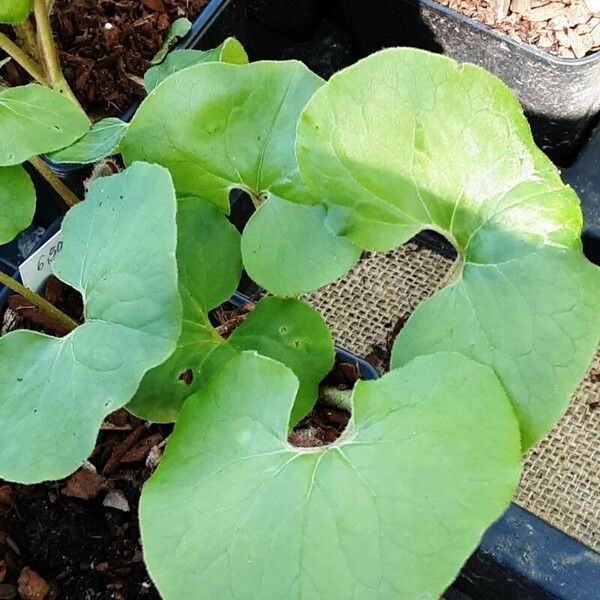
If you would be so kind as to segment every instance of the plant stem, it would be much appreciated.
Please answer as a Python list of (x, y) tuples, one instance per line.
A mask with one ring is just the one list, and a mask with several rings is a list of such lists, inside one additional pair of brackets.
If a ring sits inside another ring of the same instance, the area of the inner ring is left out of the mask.
[(64, 77), (60, 65), (58, 54), (52, 33), (49, 17), (48, 8), (46, 0), (34, 0), (34, 13), (37, 27), (38, 43), (39, 49), (46, 71), (50, 86), (71, 99), (75, 104), (81, 108), (81, 106)]
[(51, 318), (62, 326), (68, 333), (74, 330), (79, 324), (39, 295), (23, 286), (22, 284), (14, 280), (4, 273), (0, 271), (0, 284), (4, 285), (25, 298), (34, 305), (48, 314)]
[(452, 283), (454, 283), (462, 272), (464, 262), (461, 253), (459, 252), (455, 260), (441, 281), (437, 288), (438, 290), (448, 286)]
[(21, 43), (22, 48), (30, 57), (36, 61), (39, 61), (39, 56), (37, 46), (36, 34), (30, 18), (29, 17), (20, 24), (14, 25), (14, 30), (17, 36), (18, 41)]
[(33, 157), (29, 159), (30, 163), (51, 186), (57, 193), (69, 208), (75, 206), (79, 201), (76, 195), (53, 173), (40, 157)]
[(10, 56), (38, 82), (43, 85), (47, 85), (47, 82), (43, 72), (41, 66), (35, 62), (32, 58), (4, 34), (5, 33), (0, 32), (0, 48)]
[(351, 399), (352, 395), (352, 390), (339, 390), (338, 388), (331, 386), (323, 386), (320, 391), (321, 393), (321, 399), (328, 405), (334, 408), (347, 411), (352, 413), (352, 403)]

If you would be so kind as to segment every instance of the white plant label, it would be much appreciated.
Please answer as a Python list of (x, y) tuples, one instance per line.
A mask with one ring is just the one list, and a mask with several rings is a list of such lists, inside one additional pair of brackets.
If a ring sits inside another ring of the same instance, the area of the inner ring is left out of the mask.
[(59, 231), (49, 240), (23, 262), (19, 268), (22, 280), (24, 286), (33, 291), (39, 292), (47, 278), (52, 274), (52, 264), (62, 250), (63, 245), (61, 231)]

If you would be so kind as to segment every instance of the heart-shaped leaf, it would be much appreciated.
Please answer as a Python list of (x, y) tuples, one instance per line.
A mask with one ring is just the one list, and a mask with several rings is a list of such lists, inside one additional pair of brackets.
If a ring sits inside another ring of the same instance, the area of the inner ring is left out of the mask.
[[(197, 195), (213, 203), (224, 213), (229, 212), (229, 192), (240, 188), (252, 196), (258, 207), (279, 199), (259, 217), (261, 227), (269, 230), (269, 246), (265, 252), (260, 251), (265, 238), (259, 232), (248, 232), (249, 239), (244, 241), (244, 259), (259, 285), (287, 296), (313, 290), (339, 275), (352, 266), (361, 253), (350, 242), (338, 238), (329, 232), (316, 213), (296, 210), (281, 200), (313, 202), (299, 176), (294, 149), (295, 130), (300, 112), (314, 92), (322, 85), (323, 81), (300, 63), (292, 61), (276, 62), (268, 61), (239, 66), (222, 63), (201, 64), (172, 75), (143, 102), (132, 121), (121, 147), (125, 160), (146, 160), (166, 166), (171, 172), (179, 195)], [(312, 233), (308, 236), (295, 235), (293, 247), (284, 236), (289, 235), (289, 227), (279, 227), (291, 217), (293, 211), (310, 220)], [(323, 256), (335, 259), (330, 263), (322, 258), (315, 264), (315, 238), (326, 245)], [(277, 252), (277, 274), (283, 274), (278, 280), (272, 269), (274, 260), (273, 251)], [(302, 281), (291, 278), (288, 273), (303, 272)]]
[(149, 94), (152, 91), (168, 76), (185, 68), (198, 64), (210, 62), (222, 62), (241, 65), (248, 63), (248, 57), (243, 47), (239, 41), (233, 37), (229, 37), (223, 41), (223, 43), (213, 49), (203, 51), (191, 49), (176, 50), (169, 54), (162, 63), (149, 69), (144, 76), (144, 87)]
[(521, 424), (525, 450), (547, 433), (564, 409), (592, 358), (600, 338), (600, 277), (598, 269), (589, 264), (580, 252), (581, 213), (575, 193), (561, 182), (559, 172), (535, 145), (519, 103), (504, 84), (477, 66), (460, 65), (445, 57), (411, 49), (390, 49), (378, 53), (337, 74), (313, 96), (299, 120), (297, 150), (301, 174), (312, 192), (321, 191), (330, 228), (365, 249), (390, 250), (424, 229), (434, 229), (452, 241), (460, 256), (454, 278), (455, 283), (419, 307), (396, 341), (393, 365), (400, 366), (416, 356), (440, 350), (455, 350), (493, 367), (510, 395)]
[(84, 112), (71, 101), (56, 91), (36, 84), (31, 84), (14, 88), (10, 88), (0, 92), (0, 166), (10, 166), (22, 163), (33, 156), (60, 149), (71, 144), (85, 134), (90, 127), (90, 123)]
[(21, 165), (7, 167), (0, 167), (0, 244), (8, 243), (19, 233), (30, 225), (35, 211), (36, 197), (35, 189), (29, 176)]
[(87, 133), (71, 145), (55, 152), (47, 153), (48, 158), (57, 163), (70, 164), (87, 164), (95, 162), (118, 152), (118, 148), (127, 128), (127, 123), (117, 118), (108, 117), (93, 124)]
[(134, 394), (145, 372), (165, 360), (174, 350), (181, 323), (181, 307), (177, 290), (175, 196), (169, 173), (158, 165), (135, 164), (121, 174), (97, 180), (91, 188), (86, 201), (71, 209), (63, 223), (64, 248), (54, 264), (56, 275), (83, 294), (86, 322), (61, 339), (29, 331), (17, 331), (0, 338), (0, 425), (4, 435), (0, 456), (0, 478), (29, 483), (63, 477), (75, 470), (92, 451), (101, 421), (109, 413), (126, 404)]
[(286, 442), (288, 418), (299, 383), (292, 372), (278, 362), (247, 352), (234, 359), (184, 406), (158, 470), (144, 488), (139, 509), (146, 565), (164, 599), (193, 598), (199, 589), (206, 598), (419, 598), (436, 600), (453, 579), (466, 556), (475, 548), (483, 532), (508, 506), (521, 472), (518, 424), (502, 386), (489, 368), (456, 354), (442, 353), (420, 358), (374, 382), (359, 382), (353, 394), (354, 416), (346, 431), (333, 445), (317, 448), (294, 448)]
[(0, 0), (0, 23), (7, 24), (17, 24), (22, 22), (30, 13), (32, 9), (32, 0)]
[[(285, 295), (298, 295), (314, 290), (346, 273), (356, 262), (361, 254), (361, 250), (350, 242), (333, 234), (324, 226), (324, 211), (322, 207), (304, 206), (273, 197), (258, 208), (246, 225), (242, 239), (242, 253), (245, 268), (252, 279), (274, 294)], [(281, 262), (281, 256), (297, 256), (302, 260)]]
[(177, 259), (179, 274), (179, 290), (183, 307), (182, 332), (177, 344), (177, 349), (166, 362), (148, 372), (144, 378), (136, 395), (127, 408), (136, 415), (157, 422), (174, 422), (185, 399), (199, 388), (201, 381), (199, 370), (201, 365), (214, 348), (225, 341), (213, 328), (208, 317), (209, 311), (229, 299), (238, 285), (242, 270), (239, 233), (213, 205), (197, 198), (185, 198), (178, 201), (177, 223), (178, 227)]

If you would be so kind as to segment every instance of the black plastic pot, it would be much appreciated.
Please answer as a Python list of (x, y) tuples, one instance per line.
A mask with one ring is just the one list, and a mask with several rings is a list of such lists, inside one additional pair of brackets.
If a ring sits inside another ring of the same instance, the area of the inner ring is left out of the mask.
[[(44, 157), (44, 160), (53, 173), (57, 175), (74, 193), (81, 197), (84, 192), (84, 181), (90, 176), (92, 169), (91, 165), (69, 164), (58, 164)], [(190, 31), (187, 36), (176, 44), (173, 49), (185, 49), (194, 48), (198, 37), (212, 21), (226, 2), (225, 0), (210, 0), (210, 1), (195, 20)], [(127, 110), (120, 118), (124, 121), (128, 121), (133, 117), (138, 106), (138, 102)]]
[(600, 112), (600, 52), (580, 59), (567, 59), (555, 57), (523, 42), (516, 41), (506, 35), (430, 0), (379, 0), (375, 6), (366, 6), (364, 0), (341, 0), (351, 28), (363, 54), (367, 54), (388, 46), (412, 46), (444, 53), (462, 62), (469, 62), (482, 66), (499, 77), (516, 92), (527, 113), (538, 145), (558, 164), (568, 164), (581, 146)]

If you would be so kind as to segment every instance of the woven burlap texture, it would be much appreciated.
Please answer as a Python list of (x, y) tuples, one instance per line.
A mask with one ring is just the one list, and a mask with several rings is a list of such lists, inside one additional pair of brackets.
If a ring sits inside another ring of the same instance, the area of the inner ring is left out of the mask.
[[(548, 437), (525, 457), (524, 472), (516, 501), (526, 509), (595, 550), (600, 551), (600, 356), (598, 354), (585, 379), (578, 389), (567, 412)], [(318, 309), (331, 327), (337, 344), (361, 357), (372, 354), (374, 349), (385, 349), (394, 328), (400, 317), (407, 317), (421, 301), (433, 294), (451, 266), (451, 261), (432, 251), (410, 243), (399, 250), (384, 254), (366, 254), (357, 266), (345, 278), (307, 297), (308, 301)]]

